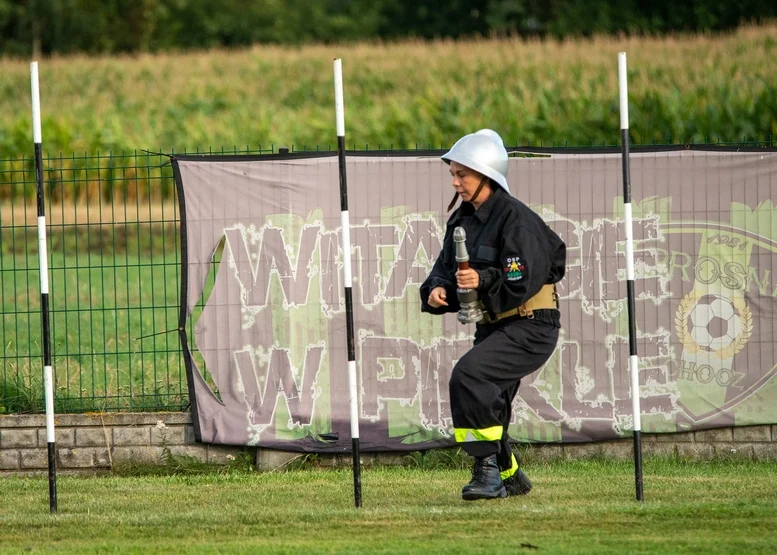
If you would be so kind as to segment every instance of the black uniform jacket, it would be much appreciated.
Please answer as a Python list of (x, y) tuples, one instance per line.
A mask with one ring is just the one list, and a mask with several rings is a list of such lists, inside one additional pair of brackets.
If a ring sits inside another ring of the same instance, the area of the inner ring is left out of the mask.
[[(455, 274), (458, 267), (455, 258), (454, 229), (459, 226), (464, 227), (470, 267), (478, 272), (480, 280), (478, 295), (486, 310), (493, 315), (519, 307), (538, 292), (544, 285), (558, 282), (564, 277), (566, 260), (566, 246), (559, 236), (531, 209), (495, 184), (494, 191), (489, 199), (476, 211), (471, 203), (463, 203), (451, 216), (447, 224), (442, 251), (436, 261), (430, 274), (420, 288), (422, 311), (434, 314), (457, 312), (460, 308), (456, 292), (457, 288)], [(433, 308), (428, 303), (429, 294), (437, 286), (445, 287), (448, 306)]]

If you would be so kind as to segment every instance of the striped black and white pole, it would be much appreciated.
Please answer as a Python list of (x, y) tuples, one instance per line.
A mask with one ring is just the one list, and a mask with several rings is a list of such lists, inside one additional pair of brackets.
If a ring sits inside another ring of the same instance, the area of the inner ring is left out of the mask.
[(31, 62), (31, 83), (35, 174), (36, 180), (37, 202), (37, 220), (40, 281), (41, 297), (41, 311), (43, 342), (44, 387), (46, 418), (46, 432), (48, 451), (48, 469), (50, 510), (53, 514), (57, 511), (56, 468), (56, 449), (54, 423), (53, 376), (51, 356), (48, 271), (44, 198), (42, 167), (42, 141), (38, 66), (37, 62)]
[(356, 507), (361, 507), (361, 481), (360, 458), (358, 397), (354, 339), (354, 327), (352, 289), (351, 256), (350, 230), (347, 191), (345, 148), (345, 134), (342, 65), (341, 59), (334, 59), (334, 77), (337, 139), (341, 210), (341, 224), (342, 248), (344, 264), (344, 284), (347, 340), (349, 395), (354, 481), (354, 499)]
[(626, 52), (621, 52), (618, 56), (622, 158), (624, 202), (624, 217), (626, 241), (627, 289), (628, 324), (629, 328), (629, 354), (628, 365), (631, 382), (631, 394), (632, 398), (634, 453), (636, 497), (639, 502), (643, 500), (642, 451), (641, 440), (641, 417), (637, 345), (637, 337), (635, 309), (633, 243), (633, 220), (632, 213), (629, 156), (629, 128), (627, 74)]

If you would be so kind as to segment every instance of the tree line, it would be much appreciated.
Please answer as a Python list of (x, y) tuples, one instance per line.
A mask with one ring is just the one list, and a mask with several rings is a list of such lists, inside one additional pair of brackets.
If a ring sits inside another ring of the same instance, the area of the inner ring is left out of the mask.
[(0, 54), (14, 56), (80, 53), (103, 54), (239, 47), (260, 43), (291, 45), (366, 40), (461, 38), (479, 36), (532, 36), (562, 38), (602, 34), (659, 35), (673, 32), (726, 31), (745, 23), (761, 22), (777, 17), (777, 3), (758, 0), (490, 0), (286, 0), (0, 0)]

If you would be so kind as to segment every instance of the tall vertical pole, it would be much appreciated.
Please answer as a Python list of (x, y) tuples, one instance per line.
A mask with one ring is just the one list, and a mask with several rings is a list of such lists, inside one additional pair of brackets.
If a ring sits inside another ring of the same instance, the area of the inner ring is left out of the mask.
[(345, 134), (342, 65), (341, 59), (334, 59), (334, 77), (337, 139), (341, 210), (341, 226), (342, 248), (344, 264), (344, 280), (346, 319), (350, 416), (352, 444), (354, 487), (354, 499), (356, 507), (361, 507), (361, 481), (360, 458), (358, 396), (355, 355), (352, 290), (350, 230), (348, 206), (345, 153)]
[(53, 380), (49, 317), (49, 295), (45, 213), (42, 168), (42, 142), (38, 66), (37, 62), (32, 62), (30, 67), (31, 71), (31, 83), (33, 126), (34, 154), (37, 200), (37, 220), (40, 282), (41, 296), (41, 311), (43, 343), (44, 388), (46, 417), (46, 431), (48, 451), (48, 468), (50, 512), (57, 513), (56, 466), (56, 449), (54, 423)]
[(633, 223), (631, 199), (630, 171), (629, 162), (629, 125), (626, 52), (620, 52), (618, 56), (619, 89), (623, 178), (624, 204), (624, 217), (626, 241), (627, 285), (627, 297), (629, 336), (629, 355), (628, 364), (631, 381), (632, 410), (634, 427), (633, 431), (635, 474), (636, 498), (639, 502), (643, 500), (642, 451), (641, 440), (641, 415), (637, 347), (637, 335), (635, 313), (634, 278), (633, 243)]

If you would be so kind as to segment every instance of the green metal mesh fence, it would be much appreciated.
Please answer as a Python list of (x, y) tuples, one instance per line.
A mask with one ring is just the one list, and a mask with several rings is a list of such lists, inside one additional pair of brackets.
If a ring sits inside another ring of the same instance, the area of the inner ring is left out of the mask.
[[(174, 183), (167, 156), (145, 152), (47, 156), (43, 160), (50, 277), (50, 299), (53, 364), (55, 372), (56, 412), (183, 410), (188, 404), (185, 372), (177, 336), (180, 262), (179, 216)], [(0, 370), (0, 414), (43, 411), (40, 296), (34, 166), (32, 158), (0, 160), (0, 336), (3, 348)]]
[[(52, 345), (55, 376), (55, 411), (60, 412), (182, 410), (188, 406), (186, 376), (177, 333), (180, 286), (180, 254), (179, 215), (172, 172), (166, 155), (135, 151), (92, 155), (46, 156), (43, 162), (49, 256)], [(0, 369), (0, 414), (43, 411), (40, 299), (34, 165), (31, 158), (0, 160), (0, 336), (3, 348)], [(270, 153), (273, 149), (213, 151), (207, 153)]]

